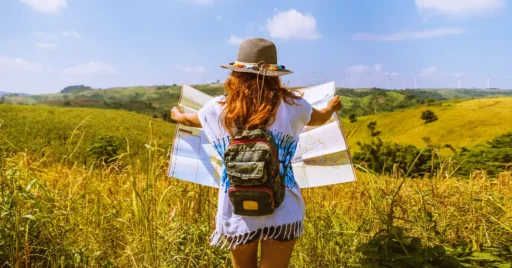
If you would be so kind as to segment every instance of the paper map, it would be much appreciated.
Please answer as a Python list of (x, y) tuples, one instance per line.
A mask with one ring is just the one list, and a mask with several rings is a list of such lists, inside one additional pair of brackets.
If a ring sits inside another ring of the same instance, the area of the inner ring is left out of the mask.
[[(336, 113), (325, 125), (317, 127), (306, 127), (301, 131), (295, 155), (292, 161), (293, 172), (296, 180), (301, 188), (315, 187), (350, 182), (356, 179), (354, 170), (340, 120)], [(188, 127), (178, 123), (176, 130), (171, 156), (168, 176), (202, 185), (219, 188), (222, 171), (222, 160), (216, 152), (201, 128)], [(321, 109), (325, 108), (328, 101), (335, 95), (335, 88), (334, 81), (317, 86), (298, 90), (304, 93), (304, 97), (314, 108)], [(179, 106), (184, 113), (196, 112), (213, 97), (189, 86), (183, 84)]]

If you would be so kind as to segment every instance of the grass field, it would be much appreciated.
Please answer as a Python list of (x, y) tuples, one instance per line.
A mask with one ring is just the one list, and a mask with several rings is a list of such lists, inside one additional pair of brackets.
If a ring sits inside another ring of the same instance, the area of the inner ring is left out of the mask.
[[(168, 154), (175, 125), (151, 117), (130, 112), (110, 110), (1, 104), (0, 112), (0, 267), (230, 267), (230, 258), (227, 250), (209, 247), (208, 238), (213, 230), (217, 191), (166, 177)], [(480, 172), (464, 178), (448, 177), (442, 163), (437, 169), (437, 176), (420, 179), (404, 178), (400, 171), (388, 177), (360, 171), (356, 182), (303, 190), (307, 213), (304, 236), (299, 240), (292, 259), (292, 267), (357, 267), (362, 255), (356, 249), (380, 230), (391, 225), (403, 227), (411, 237), (420, 238), (424, 246), (443, 245), (450, 255), (464, 259), (469, 267), (495, 264), (510, 268), (512, 257), (512, 175), (505, 172), (493, 179)], [(357, 150), (355, 142), (369, 140), (368, 122), (376, 121), (384, 139), (423, 146), (422, 137), (428, 136), (436, 143), (449, 143), (456, 147), (477, 145), (512, 129), (512, 97), (444, 102), (439, 106), (413, 108), (402, 111), (358, 118), (356, 123), (343, 122), (352, 151)], [(128, 139), (130, 148), (114, 164), (82, 163), (85, 152), (93, 137), (98, 135), (111, 135)], [(419, 118), (421, 110), (432, 109), (440, 119), (426, 126)]]
[(69, 160), (81, 162), (88, 159), (86, 152), (92, 141), (96, 136), (109, 135), (129, 143), (132, 152), (135, 157), (139, 157), (144, 153), (149, 134), (148, 130), (151, 121), (153, 139), (160, 143), (165, 149), (170, 147), (175, 125), (158, 119), (153, 120), (148, 116), (125, 111), (83, 108), (70, 108), (52, 107), (41, 105), (15, 105), (1, 104), (0, 109), (0, 140), (8, 140), (10, 150), (19, 151), (37, 152), (41, 155), (45, 155), (60, 160), (64, 156), (72, 156)]
[[(426, 145), (422, 137), (430, 137), (433, 143), (441, 145), (450, 144), (456, 148), (464, 146), (471, 147), (485, 142), (508, 131), (512, 131), (512, 98), (490, 98), (461, 101), (447, 101), (438, 103), (429, 107), (426, 106), (401, 110), (389, 113), (361, 117), (353, 124), (344, 119), (343, 124), (350, 148), (357, 150), (356, 142), (371, 139), (371, 135), (367, 127), (369, 122), (376, 121), (378, 130), (382, 131), (381, 138), (403, 144), (412, 144), (422, 148)], [(425, 125), (420, 118), (421, 113), (428, 109), (432, 110), (440, 120)]]
[[(157, 143), (149, 141), (145, 156), (138, 159), (132, 159), (127, 155), (120, 159), (121, 163), (108, 166), (100, 165), (90, 168), (51, 162), (23, 152), (0, 159), (0, 264), (5, 267), (231, 267), (229, 253), (225, 250), (208, 246), (208, 238), (213, 230), (217, 191), (166, 177), (167, 157), (164, 150), (159, 150)], [(512, 243), (512, 174), (505, 173), (496, 178), (481, 176), (460, 179), (444, 177), (402, 180), (398, 173), (393, 177), (378, 176), (359, 172), (357, 182), (333, 186), (303, 190), (307, 213), (304, 236), (300, 239), (293, 254), (291, 267), (358, 267), (361, 255), (356, 249), (381, 229), (390, 225), (404, 227), (410, 236), (420, 238), (423, 245), (443, 245), (452, 256), (463, 256), (471, 251), (477, 258), (467, 263), (468, 267), (498, 262), (505, 268), (512, 254), (478, 253), (489, 247), (506, 250)], [(143, 162), (150, 168), (140, 168), (139, 161)]]

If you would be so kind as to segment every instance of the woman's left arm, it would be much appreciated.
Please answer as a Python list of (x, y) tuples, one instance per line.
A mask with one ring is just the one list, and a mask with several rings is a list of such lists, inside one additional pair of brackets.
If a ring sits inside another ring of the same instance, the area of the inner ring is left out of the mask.
[(181, 124), (188, 126), (201, 128), (202, 126), (198, 118), (198, 114), (197, 112), (193, 113), (182, 113), (180, 109), (177, 107), (173, 107), (171, 110), (171, 118)]

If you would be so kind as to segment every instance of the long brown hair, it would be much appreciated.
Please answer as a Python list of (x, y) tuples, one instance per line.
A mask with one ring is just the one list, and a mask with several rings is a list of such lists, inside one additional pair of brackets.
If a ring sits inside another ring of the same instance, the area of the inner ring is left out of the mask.
[(223, 124), (233, 138), (234, 137), (232, 129), (236, 126), (239, 130), (241, 126), (244, 130), (263, 128), (273, 123), (275, 119), (275, 115), (282, 100), (291, 105), (296, 105), (295, 100), (302, 98), (301, 94), (294, 90), (288, 90), (283, 86), (279, 77), (258, 75), (253, 73), (233, 72), (224, 84), (227, 96), (221, 118)]

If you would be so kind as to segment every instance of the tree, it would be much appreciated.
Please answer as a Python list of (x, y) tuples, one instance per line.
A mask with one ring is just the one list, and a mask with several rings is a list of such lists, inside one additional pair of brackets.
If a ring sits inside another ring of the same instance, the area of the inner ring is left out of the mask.
[(371, 132), (371, 136), (374, 137), (378, 136), (381, 132), (382, 131), (378, 131), (376, 130), (377, 122), (375, 121), (371, 121), (367, 126), (367, 127), (370, 131)]
[(433, 111), (429, 110), (427, 110), (423, 112), (420, 118), (421, 119), (425, 121), (425, 124), (433, 122), (437, 120), (438, 120), (438, 118)]
[(353, 123), (357, 121), (356, 115), (352, 113), (351, 115), (350, 113), (349, 119), (351, 123)]
[(436, 101), (432, 98), (428, 98), (427, 100), (426, 98), (426, 102), (428, 106), (432, 106), (430, 105)]

